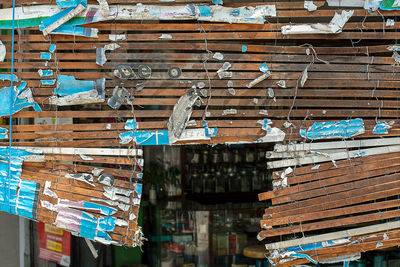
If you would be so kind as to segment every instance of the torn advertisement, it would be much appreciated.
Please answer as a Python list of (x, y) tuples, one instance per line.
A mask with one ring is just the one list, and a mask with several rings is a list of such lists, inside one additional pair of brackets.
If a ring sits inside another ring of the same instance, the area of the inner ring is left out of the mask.
[[(12, 114), (14, 114), (24, 108), (29, 107), (33, 107), (35, 111), (42, 111), (38, 104), (34, 100), (30, 88), (26, 88), (26, 82), (22, 81), (18, 87), (14, 86), (13, 90), (9, 87), (4, 87), (0, 89), (0, 105), (3, 109), (0, 109), (0, 116), (8, 116), (10, 112), (10, 106)], [(8, 79), (12, 77), (4, 76), (0, 78)], [(18, 81), (18, 79), (15, 80)]]
[(327, 2), (329, 6), (342, 7), (361, 7), (372, 12), (377, 10), (380, 6), (380, 2), (383, 0), (327, 0)]
[(4, 139), (8, 138), (8, 129), (6, 128), (0, 127), (0, 139)]
[(72, 234), (86, 238), (106, 244), (113, 244), (114, 242), (107, 232), (113, 231), (115, 227), (115, 222), (116, 218), (111, 216), (103, 217), (98, 218), (86, 212), (71, 208), (67, 207), (58, 207), (58, 213), (56, 218), (55, 223), (57, 227), (62, 228), (69, 230)]
[[(28, 218), (33, 219), (37, 219), (37, 209), (40, 190), (40, 183), (20, 179), (22, 171), (22, 164), (26, 157), (31, 156), (36, 154), (22, 149), (10, 148), (0, 148), (0, 210), (8, 213), (22, 216)], [(11, 168), (10, 177), (8, 175), (9, 159), (11, 162)]]
[(49, 48), (49, 52), (52, 53), (54, 53), (56, 49), (56, 45), (55, 44), (51, 44)]
[(57, 205), (60, 207), (64, 207), (82, 209), (90, 210), (99, 212), (103, 215), (107, 215), (107, 216), (115, 214), (117, 211), (117, 209), (113, 208), (103, 205), (91, 202), (83, 201), (73, 201), (66, 199), (59, 199)]
[(246, 85), (247, 88), (251, 88), (261, 82), (268, 78), (270, 75), (270, 73), (268, 72), (266, 73), (265, 73), (255, 79)]
[(56, 83), (56, 79), (42, 79), (41, 82), (42, 85), (54, 85)]
[(95, 167), (95, 168), (92, 169), (92, 174), (95, 176), (99, 176), (104, 170), (105, 169)]
[(307, 82), (308, 76), (308, 69), (310, 65), (309, 65), (303, 70), (300, 82), (300, 86), (303, 87), (304, 87), (306, 80)]
[(100, 183), (107, 186), (113, 186), (114, 184), (114, 180), (115, 180), (113, 175), (106, 173), (105, 173), (100, 176), (99, 175), (98, 182)]
[(395, 21), (392, 19), (387, 19), (386, 24), (387, 27), (391, 27), (395, 25)]
[(105, 78), (93, 81), (85, 80), (76, 80), (74, 76), (58, 75), (57, 86), (55, 89), (55, 96), (51, 96), (49, 99), (49, 103), (53, 105), (63, 106), (70, 105), (74, 105), (94, 103), (100, 103), (105, 101)]
[(56, 0), (56, 4), (61, 8), (66, 8), (75, 7), (81, 4), (85, 6), (87, 5), (87, 1), (85, 0)]
[(364, 123), (362, 119), (358, 118), (359, 119), (344, 120), (336, 122), (314, 122), (312, 126), (307, 129), (309, 130), (300, 129), (300, 135), (304, 138), (312, 140), (322, 139), (337, 138), (349, 138), (358, 135), (363, 134), (365, 131)]
[(384, 1), (380, 1), (380, 5), (379, 8), (383, 10), (400, 10), (400, 1), (396, 0), (382, 0)]
[(304, 8), (311, 12), (317, 10), (317, 6), (312, 2), (314, 1), (304, 1)]
[(107, 0), (97, 0), (97, 1), (99, 4), (101, 13), (104, 17), (108, 17), (110, 14), (110, 8), (108, 4)]
[(197, 6), (196, 11), (197, 19), (200, 21), (221, 22), (234, 23), (242, 23), (263, 24), (265, 20), (265, 17), (276, 17), (276, 10), (275, 5), (263, 5), (254, 7), (250, 6), (246, 6), (235, 8), (230, 8), (216, 5), (214, 6)]
[[(139, 3), (136, 5), (119, 5), (109, 6), (109, 16), (103, 14), (104, 10), (98, 5), (88, 5), (86, 9), (82, 4), (62, 10), (56, 5), (39, 5), (19, 7), (15, 7), (15, 28), (37, 27), (39, 24), (46, 34), (53, 32), (60, 26), (78, 26), (98, 22), (118, 20), (124, 21), (125, 20), (184, 20), (237, 23), (259, 24), (263, 24), (266, 17), (276, 17), (276, 9), (275, 5), (245, 6), (234, 8), (224, 7), (219, 5), (209, 6), (204, 6), (192, 4), (176, 6), (144, 5)], [(13, 24), (12, 12), (12, 8), (0, 9), (0, 29), (11, 29)]]
[(124, 34), (109, 34), (109, 40), (114, 42), (121, 41), (125, 41), (126, 39), (126, 35)]
[(161, 39), (172, 39), (172, 35), (170, 34), (160, 34), (162, 35), (157, 38)]
[(6, 48), (4, 44), (0, 41), (0, 62), (4, 62), (4, 61), (6, 54)]
[(329, 24), (323, 24), (319, 23), (313, 24), (309, 24), (287, 25), (283, 26), (281, 29), (282, 34), (286, 35), (287, 34), (336, 34), (342, 32), (342, 29), (345, 24), (353, 14), (354, 10), (347, 11), (343, 10), (341, 14), (336, 13), (332, 19)]
[(50, 197), (55, 198), (57, 199), (58, 197), (56, 193), (50, 189), (51, 187), (51, 181), (47, 181), (46, 180), (45, 185), (43, 192), (43, 195), (49, 196)]
[(117, 201), (121, 201), (127, 204), (131, 204), (130, 199), (131, 194), (135, 191), (138, 196), (140, 202), (140, 197), (142, 193), (142, 184), (138, 183), (135, 183), (134, 186), (135, 187), (134, 191), (130, 190), (122, 189), (123, 188), (114, 187), (104, 186), (104, 190), (103, 195), (110, 199), (110, 200)]
[(200, 97), (196, 89), (191, 87), (184, 95), (180, 97), (177, 104), (174, 106), (173, 111), (169, 119), (167, 124), (169, 136), (169, 143), (173, 144), (176, 140), (180, 138), (182, 134), (186, 127), (186, 125), (189, 120), (192, 113), (192, 108), (195, 103)]
[(67, 174), (66, 173), (65, 178), (68, 178), (73, 179), (77, 181), (81, 181), (86, 183), (94, 187), (96, 186), (93, 183), (94, 179), (92, 174), (84, 173), (78, 173), (76, 174)]
[(228, 71), (231, 67), (231, 63), (227, 62), (224, 62), (222, 66), (217, 72), (218, 75), (220, 79), (227, 78), (233, 77), (232, 76), (232, 72), (228, 72), (227, 69)]
[(98, 29), (94, 28), (81, 27), (68, 25), (63, 25), (59, 27), (51, 32), (51, 34), (71, 35), (76, 36), (80, 36), (88, 38), (98, 38)]
[(369, 1), (367, 0), (326, 0), (326, 1), (328, 4), (328, 6), (349, 7), (363, 7), (366, 1)]
[[(326, 264), (343, 263), (341, 262), (346, 263), (353, 261), (356, 261), (360, 259), (361, 257), (361, 253), (355, 253), (355, 254), (338, 257), (333, 258), (328, 260), (322, 260), (318, 262), (322, 264)], [(345, 264), (342, 266), (346, 266)], [(349, 266), (348, 264), (347, 266)]]
[(107, 102), (108, 106), (109, 106), (114, 109), (118, 109), (125, 101), (126, 100), (128, 100), (130, 96), (130, 94), (126, 88), (122, 87), (116, 86), (113, 91), (113, 94), (111, 98), (109, 98)]
[(45, 77), (52, 76), (53, 74), (53, 70), (50, 69), (46, 70), (39, 69), (38, 72), (39, 76), (41, 77)]
[(75, 7), (69, 7), (55, 14), (48, 18), (43, 20), (39, 26), (39, 29), (44, 33), (42, 34), (46, 36), (55, 30), (74, 17), (79, 14), (84, 10), (86, 9), (86, 7), (80, 3)]
[(374, 134), (388, 134), (388, 129), (391, 129), (394, 123), (394, 121), (389, 122), (389, 123), (385, 121), (379, 121), (374, 127), (373, 131), (371, 132)]
[(172, 145), (177, 142), (186, 142), (202, 140), (210, 140), (210, 138), (215, 136), (217, 132), (217, 128), (211, 128), (205, 127), (207, 128), (185, 129), (179, 138), (173, 138), (173, 142), (171, 142), (171, 138), (169, 136), (169, 132), (164, 130), (154, 131), (138, 131), (124, 132), (119, 135), (121, 144), (127, 144), (132, 141), (139, 145)]
[(111, 206), (115, 206), (122, 210), (123, 211), (127, 212), (130, 208), (130, 205), (124, 204), (117, 201), (108, 200), (97, 198), (91, 198), (92, 201), (102, 202), (107, 204)]
[(117, 69), (113, 71), (114, 76), (121, 79), (137, 79), (138, 77), (135, 72), (134, 72), (130, 66), (124, 65), (119, 65)]
[(122, 133), (119, 135), (121, 144), (127, 144), (133, 141), (137, 144), (140, 145), (168, 145), (169, 143), (169, 136), (168, 131), (162, 130), (158, 131), (136, 131), (126, 132)]
[(267, 132), (266, 133), (265, 136), (264, 136), (256, 141), (256, 143), (276, 142), (278, 142), (283, 141), (285, 137), (285, 133), (283, 131), (276, 127), (271, 127), (272, 121), (269, 119), (265, 119), (263, 120), (259, 120), (258, 123), (262, 125), (262, 129)]
[(52, 57), (51, 53), (47, 52), (41, 52), (40, 57), (41, 59), (50, 60), (51, 60), (51, 55)]
[(112, 44), (108, 44), (103, 47), (97, 47), (96, 50), (96, 64), (100, 65), (98, 66), (103, 66), (107, 60), (105, 52), (108, 51), (113, 51), (121, 47), (119, 45), (115, 43), (110, 43)]

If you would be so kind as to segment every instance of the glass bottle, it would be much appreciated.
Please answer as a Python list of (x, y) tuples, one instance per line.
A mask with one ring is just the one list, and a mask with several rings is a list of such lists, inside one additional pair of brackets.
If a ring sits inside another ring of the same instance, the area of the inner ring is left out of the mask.
[(249, 163), (253, 163), (255, 160), (255, 154), (253, 149), (252, 148), (248, 148), (250, 149), (247, 149), (246, 154), (246, 162)]
[(218, 171), (215, 174), (215, 192), (218, 193), (224, 193), (226, 191), (225, 176), (220, 173), (222, 172)]
[(251, 185), (250, 178), (248, 174), (245, 169), (243, 169), (240, 171), (240, 175), (238, 176), (240, 180), (240, 184), (241, 192), (250, 192), (251, 190)]
[(220, 158), (219, 149), (214, 149), (212, 152), (211, 158), (211, 162), (214, 164), (218, 164), (220, 162)]
[(255, 167), (252, 171), (252, 189), (253, 191), (258, 192), (262, 190), (262, 178), (256, 168)]
[(208, 164), (209, 160), (209, 151), (205, 149), (203, 152), (202, 157), (202, 163), (205, 164), (203, 165)]
[(202, 179), (201, 179), (199, 174), (197, 173), (193, 173), (192, 175), (192, 179), (193, 189), (192, 189), (194, 193), (201, 193), (202, 191)]
[(225, 163), (229, 163), (230, 159), (230, 154), (228, 149), (226, 147), (222, 152), (222, 162)]
[(236, 149), (234, 153), (234, 163), (240, 163), (242, 160), (241, 154), (240, 154), (238, 149)]

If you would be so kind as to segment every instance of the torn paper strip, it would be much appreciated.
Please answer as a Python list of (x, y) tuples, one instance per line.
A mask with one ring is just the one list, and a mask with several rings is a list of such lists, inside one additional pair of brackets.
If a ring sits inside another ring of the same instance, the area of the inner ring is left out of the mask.
[(317, 10), (317, 6), (312, 2), (314, 1), (304, 1), (304, 8), (311, 12)]
[(336, 34), (342, 32), (342, 29), (345, 24), (353, 14), (354, 10), (347, 11), (343, 10), (341, 14), (336, 13), (329, 24), (315, 23), (317, 24), (309, 24), (287, 25), (282, 27), (281, 30), (282, 34), (326, 34)]

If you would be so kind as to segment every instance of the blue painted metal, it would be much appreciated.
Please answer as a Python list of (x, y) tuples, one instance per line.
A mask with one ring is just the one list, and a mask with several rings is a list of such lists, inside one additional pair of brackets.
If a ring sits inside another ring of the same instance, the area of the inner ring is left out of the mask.
[(364, 124), (362, 119), (354, 119), (350, 120), (346, 120), (335, 122), (315, 122), (308, 130), (300, 129), (300, 135), (304, 138), (312, 140), (322, 139), (337, 138), (348, 138), (364, 133), (365, 129)]

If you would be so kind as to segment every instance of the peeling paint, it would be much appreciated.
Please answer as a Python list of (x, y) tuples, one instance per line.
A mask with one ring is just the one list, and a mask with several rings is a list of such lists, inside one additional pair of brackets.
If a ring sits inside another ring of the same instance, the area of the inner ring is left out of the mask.
[(52, 57), (51, 53), (47, 52), (41, 52), (40, 57), (41, 59), (50, 60), (51, 60), (51, 55)]
[(365, 133), (364, 123), (362, 119), (353, 119), (351, 120), (344, 120), (336, 122), (316, 122), (310, 127), (306, 130), (304, 129), (300, 129), (300, 135), (304, 138), (312, 140), (332, 138), (348, 138)]
[(374, 134), (388, 134), (388, 129), (391, 129), (394, 123), (394, 121), (389, 122), (389, 123), (385, 121), (379, 121), (374, 127), (373, 131), (371, 132)]
[(40, 77), (45, 77), (52, 76), (53, 74), (53, 70), (49, 69), (50, 70), (44, 70), (40, 69), (39, 71), (38, 69), (38, 73)]
[(88, 80), (76, 80), (74, 76), (58, 75), (57, 87), (55, 89), (55, 95), (49, 98), (50, 104), (55, 105), (63, 106), (70, 105), (74, 105), (94, 103), (100, 103), (105, 101), (105, 79), (98, 79), (94, 81)]
[[(0, 116), (8, 116), (10, 111), (10, 105), (12, 114), (14, 114), (19, 111), (27, 107), (33, 107), (35, 111), (41, 111), (40, 107), (33, 99), (31, 90), (28, 88), (26, 88), (26, 82), (22, 81), (20, 85), (17, 87), (14, 86), (13, 90), (9, 87), (4, 87), (0, 89), (0, 105), (3, 109), (0, 109)], [(11, 75), (4, 74), (0, 79), (7, 79), (11, 78)], [(9, 97), (12, 96), (12, 99)]]

